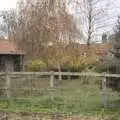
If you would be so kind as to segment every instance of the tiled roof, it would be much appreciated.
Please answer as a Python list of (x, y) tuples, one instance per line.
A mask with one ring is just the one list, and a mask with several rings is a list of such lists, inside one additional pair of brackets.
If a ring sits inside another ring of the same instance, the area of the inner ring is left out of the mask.
[(106, 52), (107, 51), (112, 48), (112, 45), (110, 44), (105, 43), (107, 44), (100, 43), (96, 44), (92, 44), (89, 46), (89, 50), (88, 47), (86, 44), (77, 44), (79, 43), (75, 44), (76, 43), (69, 45), (68, 46), (68, 47), (78, 49), (80, 53), (81, 52), (87, 52), (88, 50), (93, 52), (97, 54), (102, 54)]
[(106, 52), (112, 48), (112, 45), (110, 44), (104, 44), (100, 43), (102, 44), (94, 44), (90, 46), (92, 47), (90, 47), (92, 51), (93, 51), (97, 54), (105, 54), (105, 52)]
[(76, 51), (80, 54), (78, 55), (85, 56), (88, 54), (98, 60), (102, 60), (106, 54), (108, 52), (109, 52), (112, 47), (112, 45), (108, 43), (103, 43), (105, 44), (101, 43), (91, 44), (89, 47), (85, 44), (81, 44), (75, 43), (77, 44), (71, 44), (67, 46), (68, 50), (70, 48), (74, 48), (76, 50), (78, 50)]
[(3, 39), (5, 40), (0, 40), (0, 54), (4, 54), (17, 55), (25, 55), (24, 51), (21, 50), (14, 42), (7, 40)]

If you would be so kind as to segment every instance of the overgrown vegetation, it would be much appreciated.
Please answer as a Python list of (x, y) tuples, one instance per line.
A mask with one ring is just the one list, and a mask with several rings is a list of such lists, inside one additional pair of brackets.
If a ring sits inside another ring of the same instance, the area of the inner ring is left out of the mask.
[(109, 96), (108, 107), (106, 108), (103, 107), (100, 94), (99, 85), (94, 78), (89, 77), (88, 79), (88, 77), (86, 78), (87, 82), (85, 84), (85, 79), (74, 80), (64, 80), (60, 83), (57, 82), (55, 88), (53, 89), (44, 89), (46, 88), (36, 91), (27, 90), (21, 91), (17, 90), (14, 92), (17, 92), (17, 99), (10, 99), (13, 100), (9, 102), (5, 101), (0, 101), (0, 109), (4, 110), (30, 111), (34, 112), (51, 113), (60, 113), (77, 115), (81, 114), (90, 115), (104, 115), (102, 116), (109, 115), (113, 115), (120, 112), (119, 107), (120, 107), (120, 103), (119, 99), (118, 94), (117, 92), (113, 92), (109, 93)]

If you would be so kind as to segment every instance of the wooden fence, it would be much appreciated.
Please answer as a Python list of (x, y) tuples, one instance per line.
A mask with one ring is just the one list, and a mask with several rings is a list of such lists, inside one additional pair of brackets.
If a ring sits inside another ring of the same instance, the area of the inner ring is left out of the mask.
[[(26, 75), (27, 76), (29, 77), (33, 75), (36, 76), (38, 75), (42, 77), (43, 75), (44, 77), (47, 76), (48, 80), (49, 83), (48, 83), (51, 90), (51, 92), (53, 88), (54, 90), (55, 84), (55, 76), (72, 76), (87, 77), (100, 77), (102, 88), (100, 93), (101, 95), (102, 101), (102, 105), (103, 103), (104, 107), (107, 107), (107, 103), (108, 105), (107, 100), (108, 100), (107, 96), (107, 92), (106, 88), (107, 90), (106, 81), (106, 77), (113, 77), (120, 78), (120, 74), (108, 74), (102, 73), (104, 74), (94, 73), (87, 73), (71, 72), (64, 72), (58, 73), (60, 72), (56, 72), (50, 71), (52, 72), (16, 72), (4, 73), (0, 73), (0, 76), (3, 76), (4, 78), (5, 83), (4, 84), (4, 90), (6, 91), (6, 95), (8, 100), (11, 100), (11, 93), (12, 95), (11, 90), (14, 88), (11, 88), (11, 83), (12, 85), (13, 78), (10, 77), (13, 76), (21, 76), (21, 77)], [(58, 77), (57, 81), (58, 80), (59, 81), (63, 80), (61, 79), (58, 78), (62, 78), (63, 77)], [(38, 90), (42, 88), (34, 88), (33, 89), (37, 90), (35, 89), (39, 89)], [(52, 91), (51, 93), (52, 98), (51, 96), (52, 99), (53, 96)], [(23, 89), (27, 89), (26, 88), (23, 88)], [(31, 88), (27, 88), (28, 89), (29, 89)], [(0, 79), (1, 81), (1, 77)]]

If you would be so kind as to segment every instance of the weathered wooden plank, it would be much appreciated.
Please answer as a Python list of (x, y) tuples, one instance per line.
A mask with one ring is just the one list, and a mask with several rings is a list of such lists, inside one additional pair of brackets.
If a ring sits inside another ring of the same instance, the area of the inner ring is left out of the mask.
[(106, 108), (108, 104), (107, 94), (108, 96), (106, 83), (106, 78), (103, 78), (102, 80), (102, 84), (101, 95), (102, 101), (104, 108)]
[(53, 88), (54, 86), (54, 72), (51, 72), (50, 79), (50, 87)]
[(8, 100), (9, 104), (11, 101), (11, 92), (10, 88), (11, 82), (10, 78), (8, 74), (6, 74), (6, 88), (5, 86), (6, 90), (6, 96)]

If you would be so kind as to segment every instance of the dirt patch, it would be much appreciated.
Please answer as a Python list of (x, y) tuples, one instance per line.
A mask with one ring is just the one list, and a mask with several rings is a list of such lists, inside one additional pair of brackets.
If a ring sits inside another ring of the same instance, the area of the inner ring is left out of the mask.
[(92, 117), (88, 116), (90, 117), (86, 116), (87, 117), (81, 116), (76, 116), (78, 117), (74, 116), (74, 117), (70, 115), (65, 115), (51, 114), (34, 113), (22, 112), (1, 112), (0, 110), (0, 120), (120, 120), (120, 119), (116, 119), (109, 117)]

